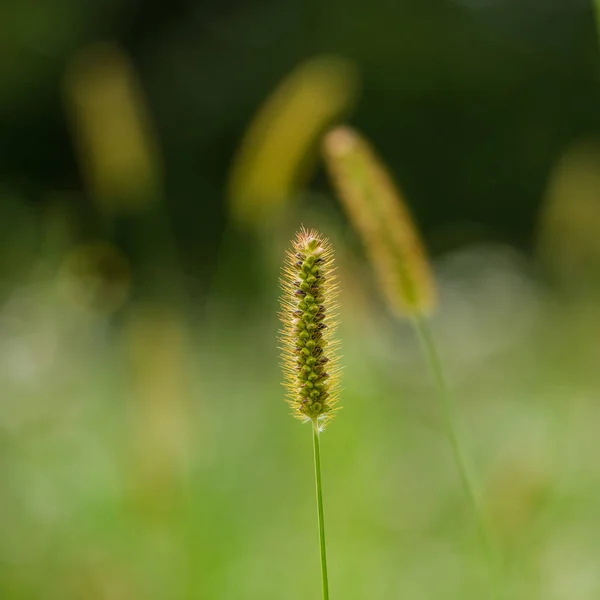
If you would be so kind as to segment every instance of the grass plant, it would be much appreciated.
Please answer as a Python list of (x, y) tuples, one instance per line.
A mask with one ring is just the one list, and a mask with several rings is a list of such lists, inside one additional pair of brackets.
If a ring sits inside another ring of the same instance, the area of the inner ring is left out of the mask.
[(298, 233), (287, 256), (282, 278), (283, 291), (281, 317), (283, 328), (281, 336), (282, 348), (282, 363), (288, 400), (294, 416), (304, 422), (310, 422), (312, 426), (318, 524), (323, 600), (329, 600), (329, 591), (324, 519), (321, 465), (320, 435), (326, 423), (333, 417), (339, 389), (339, 373), (337, 345), (334, 335), (336, 325), (335, 316), (335, 298), (337, 291), (333, 254), (330, 244), (319, 233), (302, 229)]
[(494, 598), (498, 598), (497, 562), (484, 517), (480, 508), (475, 484), (469, 468), (459, 432), (457, 411), (446, 381), (443, 364), (430, 329), (428, 317), (436, 306), (437, 296), (434, 279), (422, 241), (409, 210), (386, 168), (371, 146), (360, 134), (344, 125), (333, 130), (325, 136), (323, 147), (325, 161), (341, 202), (353, 226), (360, 236), (389, 307), (396, 316), (410, 319), (420, 343), (423, 355), (436, 385), (439, 409), (456, 467), (480, 534), (482, 546), (489, 563)]

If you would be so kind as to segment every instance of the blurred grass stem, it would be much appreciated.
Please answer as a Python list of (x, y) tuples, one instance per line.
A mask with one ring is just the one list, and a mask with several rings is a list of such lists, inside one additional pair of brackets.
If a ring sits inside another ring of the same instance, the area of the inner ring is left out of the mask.
[(418, 338), (425, 358), (436, 384), (440, 408), (446, 431), (462, 484), (469, 499), (489, 566), (493, 587), (493, 597), (497, 599), (500, 595), (498, 584), (496, 558), (492, 542), (477, 497), (473, 481), (460, 440), (454, 404), (447, 384), (441, 359), (439, 354), (426, 317), (418, 314), (412, 320)]
[(320, 453), (320, 435), (319, 428), (316, 418), (313, 422), (313, 441), (314, 455), (315, 477), (317, 506), (320, 552), (322, 583), (322, 596), (323, 600), (329, 600), (328, 581), (324, 520), (324, 516), (322, 494), (321, 464)]

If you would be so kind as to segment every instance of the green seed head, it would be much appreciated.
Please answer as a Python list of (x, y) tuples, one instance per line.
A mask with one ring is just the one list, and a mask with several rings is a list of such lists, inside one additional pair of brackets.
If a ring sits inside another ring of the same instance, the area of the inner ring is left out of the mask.
[(316, 232), (301, 229), (292, 243), (292, 250), (288, 251), (282, 277), (283, 296), (281, 300), (282, 308), (280, 315), (283, 326), (281, 333), (282, 351), (282, 363), (288, 402), (292, 406), (294, 416), (304, 421), (311, 420), (323, 425), (332, 417), (337, 400), (339, 373), (337, 352), (338, 342), (334, 339), (336, 306), (334, 302), (337, 291), (333, 254), (330, 244)]

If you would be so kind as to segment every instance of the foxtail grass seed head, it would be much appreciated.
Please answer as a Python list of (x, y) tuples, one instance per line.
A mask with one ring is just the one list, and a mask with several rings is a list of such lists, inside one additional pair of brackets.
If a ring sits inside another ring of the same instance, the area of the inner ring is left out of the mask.
[(280, 315), (283, 326), (281, 333), (282, 353), (282, 364), (288, 402), (292, 408), (294, 416), (304, 421), (310, 420), (323, 426), (332, 417), (337, 400), (339, 375), (338, 358), (338, 342), (334, 337), (336, 325), (336, 302), (337, 288), (333, 252), (329, 242), (316, 231), (308, 231), (303, 228), (297, 234), (287, 255), (282, 276), (283, 295), (281, 301), (282, 309)]
[(356, 67), (351, 61), (335, 56), (320, 55), (303, 62), (290, 72), (268, 97), (253, 119), (245, 134), (232, 166), (228, 187), (230, 215), (237, 224), (250, 230), (259, 229), (278, 216), (308, 180), (317, 162), (318, 154), (318, 142), (322, 134), (331, 124), (350, 112), (358, 96), (359, 78)]
[(64, 98), (67, 115), (79, 161), (92, 198), (100, 210), (109, 215), (127, 215), (138, 214), (150, 208), (160, 195), (163, 181), (163, 165), (157, 138), (142, 86), (130, 58), (120, 47), (113, 44), (98, 43), (89, 45), (71, 59), (64, 77)]
[(436, 300), (435, 286), (429, 263), (421, 240), (410, 213), (399, 192), (382, 162), (365, 139), (350, 127), (342, 126), (331, 131), (324, 137), (323, 152), (327, 168), (345, 211), (361, 238), (388, 303), (395, 313), (408, 316), (426, 315), (433, 310)]

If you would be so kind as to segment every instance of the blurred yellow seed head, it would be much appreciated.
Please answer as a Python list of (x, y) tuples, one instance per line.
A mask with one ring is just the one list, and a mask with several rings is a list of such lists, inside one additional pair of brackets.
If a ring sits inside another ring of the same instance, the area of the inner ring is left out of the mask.
[(435, 287), (430, 267), (421, 240), (408, 209), (385, 167), (366, 140), (351, 128), (344, 126), (333, 130), (324, 137), (323, 149), (326, 165), (343, 206), (351, 222), (361, 237), (382, 289), (390, 306), (395, 313), (410, 316), (427, 314), (434, 308), (436, 298)]
[(537, 241), (538, 253), (550, 273), (571, 290), (593, 287), (597, 289), (600, 282), (600, 240), (598, 234), (600, 230), (600, 140), (579, 140), (567, 148), (551, 172), (545, 199), (539, 219)]
[(67, 116), (70, 123), (79, 160), (92, 197), (103, 211), (109, 214), (128, 214), (145, 209), (160, 191), (162, 176), (159, 155), (144, 97), (133, 67), (127, 56), (118, 46), (109, 44), (97, 44), (87, 48), (73, 58), (67, 70), (64, 83), (64, 90)]
[(357, 74), (353, 64), (339, 57), (320, 56), (301, 64), (284, 79), (262, 106), (248, 128), (233, 164), (229, 185), (229, 201), (232, 219), (243, 226), (251, 228), (277, 213), (310, 172), (310, 168), (318, 156), (318, 143), (320, 135), (333, 122), (346, 115), (355, 102), (357, 91)]

